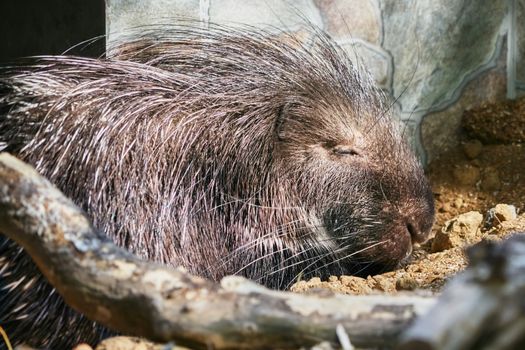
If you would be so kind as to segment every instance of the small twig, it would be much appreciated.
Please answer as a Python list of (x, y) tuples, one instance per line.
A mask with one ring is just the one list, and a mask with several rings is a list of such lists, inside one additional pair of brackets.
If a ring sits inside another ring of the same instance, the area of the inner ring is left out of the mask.
[(353, 350), (355, 349), (351, 342), (349, 337), (346, 331), (342, 325), (338, 324), (336, 328), (336, 333), (340, 344), (343, 350)]

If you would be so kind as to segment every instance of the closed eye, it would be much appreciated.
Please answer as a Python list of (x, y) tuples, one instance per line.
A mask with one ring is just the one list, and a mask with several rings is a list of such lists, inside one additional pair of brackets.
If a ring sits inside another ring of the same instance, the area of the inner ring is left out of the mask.
[(333, 147), (332, 152), (338, 155), (352, 155), (352, 156), (361, 154), (354, 148), (354, 147), (346, 145), (340, 145)]

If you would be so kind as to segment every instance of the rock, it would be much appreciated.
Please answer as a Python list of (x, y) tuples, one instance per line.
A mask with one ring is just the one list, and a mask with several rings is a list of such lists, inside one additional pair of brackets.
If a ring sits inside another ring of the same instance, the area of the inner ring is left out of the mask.
[(134, 337), (117, 336), (103, 340), (96, 348), (96, 350), (189, 350), (188, 348), (176, 346), (168, 344), (156, 344), (146, 340)]
[(480, 153), (481, 155), (483, 145), (482, 144), (479, 140), (471, 140), (473, 141), (466, 142), (461, 146), (463, 146), (463, 150), (466, 156), (470, 159), (474, 159), (479, 156)]
[(203, 9), (203, 2), (198, 0), (170, 1), (109, 0), (106, 3), (106, 11), (108, 30), (108, 35), (106, 39), (109, 48), (114, 47), (128, 37), (122, 33), (130, 34), (130, 28), (137, 28), (170, 23), (185, 24), (184, 20), (205, 21), (220, 24), (227, 24), (231, 26), (242, 26), (242, 23), (257, 26), (267, 30), (277, 32), (281, 30), (294, 31), (307, 26), (305, 19), (314, 26), (323, 28), (323, 19), (319, 10), (311, 0), (296, 0), (291, 3), (287, 1), (275, 1), (270, 4), (265, 1), (251, 1), (223, 0), (219, 2), (208, 1), (207, 9)]
[(515, 206), (514, 205), (502, 204), (497, 204), (494, 209), (494, 212), (495, 216), (500, 222), (512, 220), (517, 218), (517, 211)]
[(87, 344), (83, 343), (81, 344), (80, 344), (74, 347), (73, 350), (93, 350), (91, 346)]
[(292, 285), (290, 289), (292, 292), (303, 293), (312, 291), (319, 292), (330, 292), (330, 291), (347, 294), (368, 294), (372, 293), (372, 289), (369, 285), (370, 281), (360, 277), (342, 275), (344, 276), (330, 276), (327, 281), (321, 281), (321, 279), (317, 277), (312, 278), (307, 281), (299, 281)]
[(487, 218), (485, 222), (485, 227), (490, 228), (498, 226), (501, 222), (513, 220), (517, 218), (517, 211), (515, 205), (502, 204), (498, 204), (493, 208), (489, 209), (487, 212)]
[(307, 281), (303, 280), (301, 280), (295, 283), (291, 286), (290, 291), (298, 293), (303, 293), (313, 288), (318, 288), (322, 287), (323, 283), (319, 277), (314, 277)]
[(467, 186), (475, 186), (478, 181), (479, 181), (480, 177), (480, 172), (479, 168), (474, 166), (468, 165), (463, 166), (454, 168), (453, 173), (455, 180), (459, 182), (459, 184)]
[(318, 277), (313, 277), (307, 282), (310, 286), (315, 287), (320, 286), (322, 283), (321, 279)]
[(396, 290), (413, 290), (418, 289), (419, 285), (415, 279), (410, 276), (404, 276), (399, 278), (396, 282)]
[[(525, 21), (519, 20), (518, 19), (517, 23), (517, 32), (516, 36), (517, 44), (518, 51), (517, 56), (518, 61), (516, 62), (517, 76), (517, 80), (521, 82), (525, 82)], [(516, 8), (517, 6), (517, 18), (524, 18), (525, 14), (525, 6), (523, 6), (523, 3), (518, 2)]]
[(460, 215), (446, 222), (442, 230), (437, 232), (432, 243), (431, 250), (433, 252), (437, 252), (453, 248), (454, 247), (460, 247), (472, 243), (476, 240), (477, 234), (480, 228), (483, 218), (482, 214), (476, 211), (473, 211)]
[[(248, 24), (263, 27), (268, 30), (277, 30), (294, 31), (306, 25), (305, 18), (307, 18), (309, 22), (318, 27), (323, 27), (323, 19), (319, 10), (312, 1), (306, 0), (298, 0), (294, 1), (292, 7), (287, 1), (278, 1), (274, 2), (270, 5), (264, 1), (253, 1), (221, 0), (220, 2), (210, 1), (209, 12), (209, 16), (210, 22), (221, 24), (238, 25)], [(141, 3), (154, 3), (174, 11), (183, 6), (183, 4), (189, 1), (138, 1)], [(130, 1), (119, 1), (120, 7), (126, 7)], [(158, 18), (147, 18), (150, 22), (154, 21), (158, 22)], [(164, 14), (160, 10), (157, 15)]]

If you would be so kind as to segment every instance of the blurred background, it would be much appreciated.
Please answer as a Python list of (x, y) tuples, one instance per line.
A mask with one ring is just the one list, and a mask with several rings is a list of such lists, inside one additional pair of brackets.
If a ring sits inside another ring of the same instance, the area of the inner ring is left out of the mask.
[[(35, 55), (55, 55), (60, 54), (73, 46), (82, 42), (105, 34), (105, 0), (1, 0), (0, 5), (0, 41), (2, 45), (0, 52), (0, 64), (4, 64), (17, 58)], [(84, 47), (80, 46), (71, 50), (73, 54), (95, 57), (101, 55), (105, 50), (105, 38), (103, 37), (91, 45)]]

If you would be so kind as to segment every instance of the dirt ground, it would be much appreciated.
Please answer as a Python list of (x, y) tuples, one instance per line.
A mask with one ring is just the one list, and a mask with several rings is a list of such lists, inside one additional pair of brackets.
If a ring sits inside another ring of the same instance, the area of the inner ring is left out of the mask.
[(293, 291), (303, 292), (315, 288), (325, 288), (338, 292), (350, 294), (394, 293), (404, 290), (426, 290), (432, 292), (439, 292), (447, 280), (466, 267), (467, 261), (464, 252), (467, 247), (483, 240), (499, 240), (516, 232), (525, 232), (525, 209), (525, 208), (525, 97), (515, 102), (505, 102), (497, 104), (486, 104), (465, 112), (462, 119), (463, 133), (461, 145), (444, 153), (428, 166), (427, 173), (433, 189), (436, 207), (436, 220), (433, 230), (434, 237), (414, 250), (412, 261), (394, 271), (366, 278), (346, 276), (333, 276), (327, 281), (322, 281), (318, 278), (298, 282), (292, 287)]

